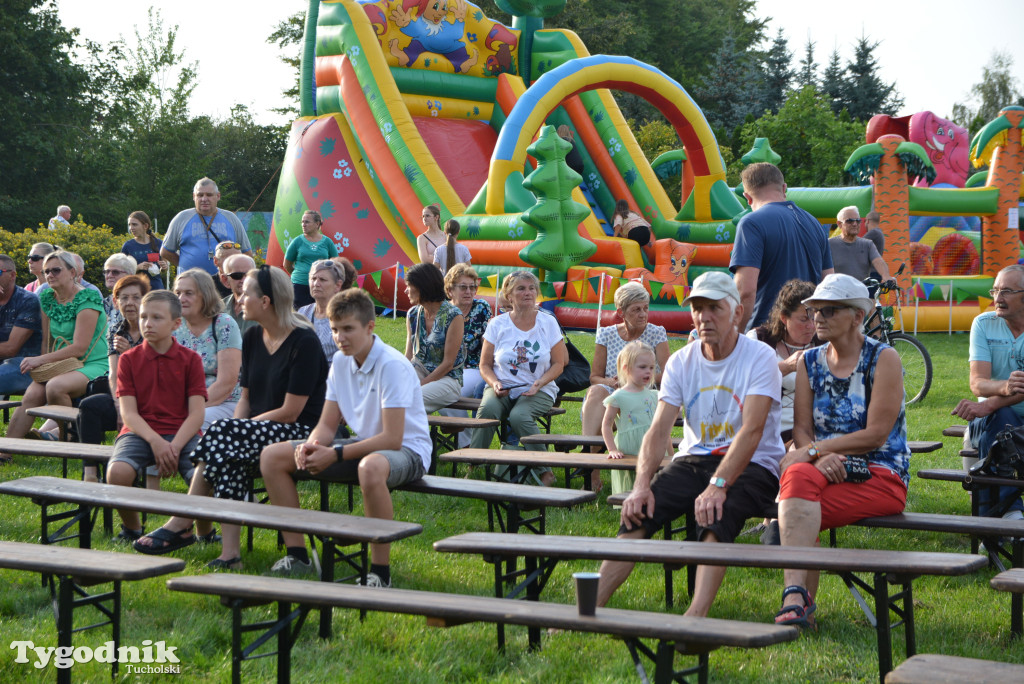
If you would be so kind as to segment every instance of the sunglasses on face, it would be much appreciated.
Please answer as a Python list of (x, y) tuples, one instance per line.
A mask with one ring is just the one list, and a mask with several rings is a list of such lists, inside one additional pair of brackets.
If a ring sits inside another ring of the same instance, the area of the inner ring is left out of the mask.
[(0, 269), (0, 276), (1, 276), (8, 273), (13, 273), (16, 271), (13, 269)]
[(56, 276), (63, 272), (63, 267), (52, 267), (50, 268), (44, 269), (43, 273), (48, 276), (52, 275)]
[(26, 258), (31, 262), (36, 262), (40, 261), (44, 259), (44, 255), (30, 255)]
[(243, 280), (247, 273), (243, 271), (235, 271), (237, 272), (225, 273), (224, 275), (234, 280), (239, 281)]
[(241, 250), (241, 246), (240, 243), (234, 242), (222, 242), (217, 245), (222, 249), (230, 249), (232, 248)]
[(848, 306), (841, 306), (831, 305), (833, 306), (817, 307), (807, 307), (809, 314), (813, 317), (815, 314), (820, 313), (824, 319), (831, 319), (838, 311), (853, 308)]
[(851, 218), (843, 221), (843, 223), (848, 225), (855, 224), (859, 224), (861, 219), (857, 218)]

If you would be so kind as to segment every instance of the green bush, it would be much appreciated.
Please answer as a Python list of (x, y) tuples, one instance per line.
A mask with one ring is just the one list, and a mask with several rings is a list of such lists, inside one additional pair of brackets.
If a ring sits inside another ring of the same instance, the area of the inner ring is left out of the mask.
[(33, 244), (40, 242), (48, 242), (80, 255), (84, 259), (86, 266), (85, 280), (103, 289), (103, 264), (111, 254), (120, 252), (122, 245), (131, 236), (125, 231), (116, 232), (106, 224), (95, 228), (79, 220), (70, 225), (51, 230), (41, 225), (36, 229), (26, 229), (22, 232), (13, 232), (0, 228), (0, 253), (8, 255), (14, 259), (18, 273), (17, 280), (18, 284), (24, 286), (33, 279), (27, 264), (27, 256)]

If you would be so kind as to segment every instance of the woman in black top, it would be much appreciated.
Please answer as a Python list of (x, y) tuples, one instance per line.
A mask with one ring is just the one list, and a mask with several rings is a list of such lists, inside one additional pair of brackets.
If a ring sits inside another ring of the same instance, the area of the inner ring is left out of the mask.
[[(263, 447), (284, 441), (305, 439), (319, 419), (324, 400), (328, 367), (319, 340), (306, 319), (293, 311), (293, 291), (290, 279), (284, 271), (275, 267), (264, 266), (247, 273), (243, 286), (242, 306), (244, 319), (256, 321), (259, 325), (246, 331), (243, 342), (240, 383), (242, 392), (233, 418), (215, 422), (204, 435), (192, 456), (198, 467), (189, 492), (244, 501), (251, 492), (253, 479), (260, 476), (259, 457)], [(146, 543), (136, 542), (135, 548), (143, 553), (160, 554), (195, 543), (189, 519), (173, 518)], [(207, 565), (215, 570), (241, 569), (240, 526), (223, 524), (222, 554)]]

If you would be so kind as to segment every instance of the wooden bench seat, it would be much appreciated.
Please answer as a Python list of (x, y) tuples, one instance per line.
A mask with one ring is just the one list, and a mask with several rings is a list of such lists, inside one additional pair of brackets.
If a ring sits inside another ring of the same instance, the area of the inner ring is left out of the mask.
[(1018, 567), (1001, 572), (991, 579), (990, 584), (996, 590), (1011, 593), (1011, 634), (1015, 637), (1020, 637), (1024, 632), (1024, 568)]
[(3, 414), (3, 419), (4, 423), (8, 423), (10, 418), (10, 411), (15, 409), (21, 406), (22, 402), (17, 400), (11, 400), (6, 398), (4, 399), (0, 399), (0, 410)]
[(428, 474), (435, 475), (438, 456), (441, 453), (458, 449), (458, 437), (464, 430), (490, 427), (499, 428), (502, 422), (496, 419), (487, 419), (464, 416), (447, 416), (430, 414), (428, 420), (432, 443), (431, 466)]
[(953, 656), (933, 654), (917, 654), (903, 662), (886, 677), (885, 684), (1005, 684), (1024, 681), (1024, 665)]
[[(277, 636), (277, 682), (290, 682), (290, 654), (299, 629), (291, 630), (291, 622), (299, 619), (299, 626), (311, 608), (340, 607), (371, 611), (425, 616), (430, 627), (447, 627), (476, 622), (486, 622), (527, 626), (530, 630), (532, 646), (539, 646), (541, 630), (546, 628), (611, 635), (626, 641), (642, 681), (649, 681), (637, 652), (647, 654), (656, 662), (654, 681), (666, 684), (694, 671), (674, 672), (674, 650), (700, 655), (697, 670), (701, 682), (707, 679), (708, 652), (722, 646), (747, 648), (767, 646), (796, 639), (798, 634), (795, 628), (775, 625), (601, 608), (591, 617), (580, 616), (575, 605), (536, 602), (526, 603), (491, 597), (397, 589), (384, 590), (348, 585), (323, 586), (318, 583), (300, 580), (243, 576), (207, 575), (173, 578), (166, 583), (170, 590), (219, 596), (232, 610), (232, 682), (241, 682), (241, 662), (270, 654), (252, 655), (256, 648), (273, 635)], [(242, 648), (242, 633), (257, 627), (243, 624), (242, 611), (248, 604), (277, 602), (277, 620), (260, 623), (261, 634), (248, 647)], [(641, 639), (657, 640), (659, 645), (653, 651), (642, 646)]]
[[(114, 653), (120, 644), (121, 622), (121, 582), (145, 579), (182, 571), (186, 563), (180, 559), (51, 546), (8, 541), (0, 541), (0, 568), (42, 573), (49, 587), (54, 606), (57, 631), (57, 647), (72, 647), (72, 633), (111, 625)], [(76, 604), (93, 605), (107, 620), (74, 629), (74, 612)], [(84, 587), (111, 582), (112, 587), (109, 592), (89, 594)], [(71, 682), (71, 668), (57, 669), (57, 682)], [(116, 678), (119, 663), (115, 660), (112, 665), (112, 677)]]
[[(565, 487), (571, 487), (576, 476), (582, 478), (584, 485), (590, 487), (589, 472), (593, 470), (620, 470), (635, 471), (637, 457), (627, 457), (620, 459), (609, 459), (605, 454), (538, 451), (523, 451), (511, 449), (500, 450), (490, 449), (474, 449), (470, 448), (451, 451), (440, 456), (440, 461), (452, 463), (452, 475), (456, 475), (456, 464), (462, 463), (485, 466), (488, 477), (492, 477), (491, 466), (509, 466), (506, 475), (514, 482), (523, 482), (528, 476), (531, 469), (539, 467), (565, 468)], [(667, 458), (663, 463), (663, 467), (670, 462)]]
[[(497, 522), (498, 529), (504, 532), (514, 533), (525, 530), (538, 534), (546, 534), (546, 509), (550, 507), (567, 508), (594, 501), (597, 496), (594, 492), (544, 487), (466, 478), (456, 478), (428, 475), (402, 486), (396, 490), (422, 494), (438, 495), (481, 500), (487, 502), (488, 528), (493, 531)], [(330, 485), (339, 484), (320, 479), (303, 472), (297, 474), (296, 480), (314, 480), (320, 483), (320, 510), (330, 510)], [(352, 507), (352, 485), (348, 485), (350, 511)], [(533, 516), (525, 516), (525, 512), (533, 512)]]
[[(482, 399), (466, 397), (459, 397), (461, 398), (444, 408), (456, 410), (477, 411), (480, 406)], [(565, 408), (558, 406), (552, 406), (544, 415), (539, 417), (537, 421), (541, 428), (546, 432), (551, 432), (551, 422), (554, 416), (563, 415), (567, 412)], [(507, 423), (503, 421), (500, 430), (499, 428), (500, 441), (506, 441)]]
[[(963, 554), (807, 547), (788, 547), (736, 544), (582, 537), (505, 535), (492, 533), (467, 533), (434, 542), (435, 551), (481, 554), (485, 561), (495, 563), (495, 593), (503, 596), (502, 587), (522, 578), (507, 594), (510, 598), (525, 592), (526, 599), (537, 600), (559, 560), (612, 560), (655, 563), (672, 566), (699, 564), (733, 567), (786, 568), (826, 571), (838, 574), (847, 582), (863, 587), (875, 598), (874, 619), (877, 636), (880, 680), (892, 669), (892, 654), (890, 610), (903, 620), (908, 657), (916, 652), (912, 581), (922, 575), (954, 576), (972, 573), (986, 564), (984, 558)], [(498, 562), (525, 558), (525, 569), (512, 577), (499, 573)], [(902, 587), (890, 596), (889, 584)], [(856, 573), (869, 574), (873, 579), (859, 578)]]
[(68, 433), (67, 429), (69, 424), (77, 422), (79, 415), (79, 409), (72, 406), (50, 405), (26, 409), (27, 414), (34, 417), (52, 420), (58, 423), (59, 429), (60, 441), (68, 441)]
[[(78, 537), (80, 548), (89, 548), (92, 524), (91, 507), (124, 508), (155, 514), (174, 515), (308, 535), (315, 554), (317, 540), (321, 541), (322, 557), (321, 579), (325, 582), (335, 582), (335, 565), (340, 563), (351, 571), (339, 581), (358, 579), (364, 583), (369, 567), (368, 544), (373, 543), (390, 543), (419, 534), (423, 527), (416, 523), (363, 517), (320, 511), (314, 511), (155, 490), (150, 490), (40, 476), (35, 476), (0, 483), (0, 493), (28, 497), (42, 507), (42, 540), (47, 543)], [(47, 506), (67, 502), (78, 506), (69, 513), (58, 514), (69, 520), (54, 536), (47, 533)], [(76, 523), (79, 527), (78, 534), (57, 537)], [(322, 617), (321, 634), (329, 633), (330, 622)]]
[[(551, 434), (541, 433), (520, 438), (520, 443), (525, 446), (553, 446), (556, 451), (569, 451), (579, 448), (585, 449), (598, 448), (603, 452), (605, 448), (603, 437), (599, 435), (585, 435)], [(927, 441), (917, 440), (908, 442), (911, 453), (918, 454), (930, 453), (941, 449), (944, 445), (939, 441)], [(677, 449), (681, 442), (681, 438), (672, 438), (672, 447)]]
[(943, 436), (963, 438), (966, 433), (967, 427), (966, 425), (952, 425), (942, 430), (942, 434)]

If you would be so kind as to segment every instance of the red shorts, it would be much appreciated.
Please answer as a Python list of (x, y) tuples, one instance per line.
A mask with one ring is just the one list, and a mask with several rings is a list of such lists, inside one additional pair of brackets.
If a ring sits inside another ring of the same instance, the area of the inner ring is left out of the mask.
[(790, 466), (783, 472), (780, 484), (780, 502), (792, 497), (821, 503), (821, 530), (842, 527), (866, 518), (897, 514), (905, 509), (907, 491), (901, 478), (887, 468), (870, 465), (872, 477), (864, 483), (830, 483), (812, 463), (798, 463)]

